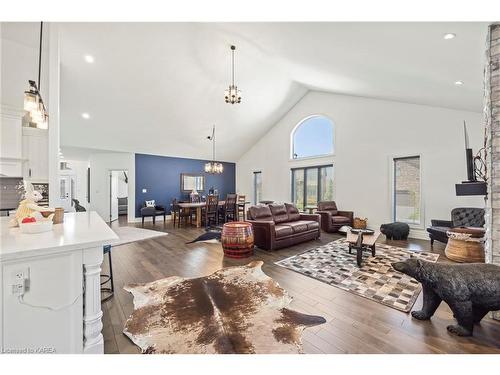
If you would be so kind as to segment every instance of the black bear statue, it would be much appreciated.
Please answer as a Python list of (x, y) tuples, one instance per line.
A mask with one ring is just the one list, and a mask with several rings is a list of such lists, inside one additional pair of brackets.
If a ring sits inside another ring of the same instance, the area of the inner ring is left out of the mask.
[(400, 222), (393, 222), (395, 223), (382, 224), (380, 228), (381, 233), (385, 235), (388, 240), (407, 240), (409, 233), (410, 229), (408, 224)]
[(423, 309), (411, 313), (414, 318), (421, 320), (427, 320), (431, 318), (442, 301), (446, 302), (451, 309), (458, 324), (447, 326), (448, 331), (459, 336), (472, 336), (474, 323), (479, 323), (488, 312), (500, 310), (500, 266), (479, 263), (463, 264), (432, 263), (415, 258), (411, 258), (404, 261), (392, 263), (392, 267), (396, 270), (414, 278), (422, 284), (423, 290)]

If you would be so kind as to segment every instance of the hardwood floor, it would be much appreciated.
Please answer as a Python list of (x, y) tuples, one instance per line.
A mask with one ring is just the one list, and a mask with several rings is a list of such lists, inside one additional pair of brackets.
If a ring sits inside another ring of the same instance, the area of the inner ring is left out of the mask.
[[(170, 276), (195, 277), (207, 275), (223, 267), (246, 264), (251, 260), (258, 259), (264, 262), (263, 271), (278, 282), (294, 299), (290, 307), (305, 313), (321, 315), (327, 319), (327, 324), (305, 329), (303, 336), (304, 353), (500, 353), (500, 323), (486, 317), (474, 330), (474, 337), (462, 338), (447, 333), (446, 326), (455, 322), (450, 310), (444, 302), (430, 321), (417, 321), (408, 314), (401, 312), (275, 265), (276, 261), (335, 240), (339, 235), (323, 233), (321, 239), (285, 249), (272, 252), (256, 249), (254, 257), (238, 260), (224, 258), (220, 244), (200, 243), (186, 244), (204, 231), (193, 227), (177, 229), (168, 221), (165, 225), (160, 221), (154, 227), (152, 223), (146, 223), (144, 228), (166, 231), (169, 235), (115, 247), (112, 253), (115, 288), (115, 296), (103, 304), (103, 329), (105, 353), (139, 353), (138, 349), (122, 332), (126, 319), (133, 312), (132, 295), (122, 289), (128, 283), (143, 283)], [(400, 241), (388, 241), (391, 245), (420, 250), (428, 250), (442, 254), (444, 249), (444, 244), (435, 243), (432, 250), (429, 241), (412, 240), (408, 243)], [(420, 308), (422, 301), (422, 292), (414, 307)], [(108, 271), (107, 258), (103, 267), (103, 274)], [(128, 225), (121, 220), (111, 226)], [(439, 261), (447, 261), (443, 254)]]

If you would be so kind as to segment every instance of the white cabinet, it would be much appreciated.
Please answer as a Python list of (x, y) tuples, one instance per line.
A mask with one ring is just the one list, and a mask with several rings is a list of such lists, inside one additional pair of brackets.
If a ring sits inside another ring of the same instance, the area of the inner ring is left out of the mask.
[(20, 177), (37, 182), (48, 182), (48, 130), (25, 127), (22, 126), (22, 121), (23, 111), (12, 109), (1, 106), (0, 143), (0, 175), (12, 177)]
[(23, 170), (23, 177), (30, 180), (38, 182), (44, 182), (48, 181), (48, 131), (34, 128), (22, 127), (22, 148)]
[(0, 139), (0, 175), (3, 175), (11, 177), (22, 177), (22, 129), (21, 131), (22, 122), (21, 113), (12, 110), (8, 110), (2, 107), (1, 112)]

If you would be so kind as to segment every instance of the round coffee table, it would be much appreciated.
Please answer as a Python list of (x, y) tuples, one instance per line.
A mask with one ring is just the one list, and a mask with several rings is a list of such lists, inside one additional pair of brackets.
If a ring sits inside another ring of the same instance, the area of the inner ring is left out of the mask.
[(224, 255), (231, 258), (245, 258), (253, 255), (254, 241), (253, 229), (251, 224), (246, 222), (230, 222), (224, 224), (222, 230), (221, 239)]
[(483, 228), (467, 227), (459, 227), (455, 228), (452, 228), (447, 232), (448, 240), (445, 251), (445, 254), (448, 259), (458, 262), (469, 263), (478, 263), (476, 262), (484, 263), (485, 259), (484, 250), (484, 237), (485, 231)]

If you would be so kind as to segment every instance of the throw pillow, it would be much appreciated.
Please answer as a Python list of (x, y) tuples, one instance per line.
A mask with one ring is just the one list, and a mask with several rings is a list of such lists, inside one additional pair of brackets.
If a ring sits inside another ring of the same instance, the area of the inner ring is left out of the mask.
[(155, 200), (147, 200), (145, 201), (146, 207), (153, 207), (154, 209), (155, 205)]

